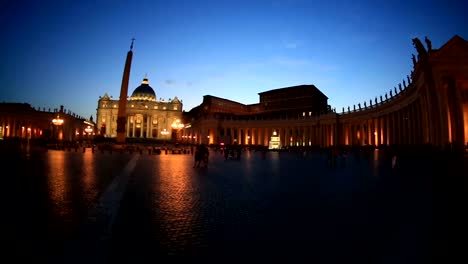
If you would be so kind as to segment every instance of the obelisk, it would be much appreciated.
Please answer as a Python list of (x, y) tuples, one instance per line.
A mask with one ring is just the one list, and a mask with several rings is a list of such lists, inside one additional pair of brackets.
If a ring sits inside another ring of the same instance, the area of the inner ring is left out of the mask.
[(131, 44), (130, 49), (127, 54), (123, 75), (120, 94), (118, 111), (117, 122), (117, 133), (116, 144), (124, 144), (126, 137), (125, 129), (127, 117), (126, 116), (127, 96), (128, 92), (128, 88), (130, 73), (131, 64), (133, 53), (132, 51), (134, 39), (133, 38)]

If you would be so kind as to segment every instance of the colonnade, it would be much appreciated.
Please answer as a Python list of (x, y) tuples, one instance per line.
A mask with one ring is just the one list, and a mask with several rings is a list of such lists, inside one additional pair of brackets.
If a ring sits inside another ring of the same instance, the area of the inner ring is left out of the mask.
[(0, 138), (16, 137), (19, 138), (37, 138), (41, 136), (43, 132), (43, 128), (40, 125), (36, 124), (30, 120), (25, 120), (21, 118), (19, 119), (12, 117), (7, 118), (1, 118), (0, 123)]
[[(127, 117), (126, 129), (125, 134), (127, 138), (143, 138), (166, 139), (170, 139), (173, 132), (177, 131), (172, 128), (171, 125), (176, 119), (180, 119), (179, 115), (175, 115), (171, 113), (169, 114), (156, 115), (150, 114), (129, 114)], [(105, 128), (101, 133), (108, 137), (115, 137), (117, 124), (116, 121), (116, 112), (102, 112), (100, 118), (105, 121), (101, 123), (101, 128)]]
[[(385, 100), (373, 105), (371, 100), (368, 108), (364, 102), (364, 108), (355, 109), (339, 114), (333, 111), (317, 116), (292, 117), (285, 112), (286, 118), (278, 118), (278, 113), (268, 116), (267, 120), (262, 117), (268, 114), (259, 112), (259, 117), (253, 116), (217, 120), (216, 115), (221, 114), (229, 115), (229, 113), (205, 113), (185, 131), (183, 137), (193, 143), (216, 143), (228, 139), (242, 145), (258, 145), (269, 146), (269, 140), (275, 130), (282, 146), (317, 146), (326, 147), (340, 145), (388, 145), (411, 145), (430, 144), (437, 147), (443, 147), (450, 145), (460, 147), (468, 145), (468, 60), (468, 46), (466, 40), (456, 36), (437, 50), (430, 47), (426, 50), (417, 38), (413, 39), (413, 44), (417, 44), (418, 60), (413, 56), (414, 71), (408, 77), (408, 87), (403, 80), (404, 89), (400, 89), (400, 93), (395, 89), (395, 97), (390, 91), (390, 99), (385, 96)], [(208, 105), (203, 109), (210, 109)], [(295, 110), (292, 105), (291, 111)]]
[[(332, 112), (316, 117), (265, 119), (235, 120), (217, 120), (216, 115), (209, 115), (198, 121), (198, 123), (189, 129), (184, 129), (182, 138), (191, 143), (197, 143), (214, 144), (222, 142), (234, 144), (269, 146), (269, 141), (275, 130), (280, 140), (280, 147), (293, 146), (315, 146), (326, 147), (340, 145), (356, 146), (371, 145), (375, 146), (386, 145), (413, 145), (430, 144), (441, 147), (450, 144), (464, 145), (468, 139), (468, 106), (468, 99), (458, 95), (451, 94), (449, 89), (442, 90), (437, 94), (431, 94), (426, 90), (427, 86), (423, 85), (417, 87), (412, 85), (399, 97), (373, 108), (352, 112), (339, 114)], [(435, 98), (442, 104), (434, 105)], [(451, 89), (459, 89), (455, 87)]]

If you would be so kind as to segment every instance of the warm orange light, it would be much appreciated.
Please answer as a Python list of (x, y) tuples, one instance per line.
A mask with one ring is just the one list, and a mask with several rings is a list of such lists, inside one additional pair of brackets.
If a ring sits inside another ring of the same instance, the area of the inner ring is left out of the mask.
[(85, 132), (88, 133), (94, 132), (93, 131), (93, 129), (89, 126), (88, 125), (86, 129), (85, 127)]
[(64, 120), (59, 117), (59, 116), (58, 114), (56, 119), (55, 117), (52, 121), (53, 124), (59, 126), (57, 125), (62, 125), (64, 122)]
[(161, 135), (167, 135), (170, 133), (165, 129), (159, 133), (163, 134)]
[(182, 123), (181, 123), (179, 119), (175, 120), (171, 125), (171, 127), (174, 129), (180, 129), (184, 128), (185, 125)]

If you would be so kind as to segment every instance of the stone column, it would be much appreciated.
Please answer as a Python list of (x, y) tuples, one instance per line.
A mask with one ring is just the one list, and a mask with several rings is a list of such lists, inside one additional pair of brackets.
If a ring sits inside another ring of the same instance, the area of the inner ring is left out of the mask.
[(129, 137), (130, 135), (129, 136), (130, 132), (130, 116), (127, 116), (126, 121), (127, 121), (126, 130), (126, 137)]
[(150, 138), (150, 116), (148, 115), (146, 115), (146, 138)]

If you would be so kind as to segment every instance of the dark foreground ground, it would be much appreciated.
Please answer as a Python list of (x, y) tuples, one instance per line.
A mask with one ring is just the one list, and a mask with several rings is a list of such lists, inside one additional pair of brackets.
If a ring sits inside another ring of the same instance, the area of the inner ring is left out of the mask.
[(201, 259), (214, 263), (221, 263), (241, 258), (243, 262), (268, 263), (274, 260), (289, 263), (467, 263), (467, 245), (468, 169), (467, 156), (435, 152), (400, 153), (396, 168), (391, 168), (391, 158), (377, 149), (369, 155), (349, 155), (334, 167), (328, 166), (326, 154), (318, 152), (303, 155), (285, 152), (267, 152), (265, 159), (260, 152), (243, 152), (240, 160), (224, 160), (220, 153), (211, 152), (208, 168), (193, 168), (193, 156), (184, 154), (152, 155), (145, 153), (118, 153), (56, 150), (3, 148), (1, 154), (3, 208), (2, 219), (4, 257), (11, 256), (14, 262), (69, 263), (152, 263), (188, 257)]

